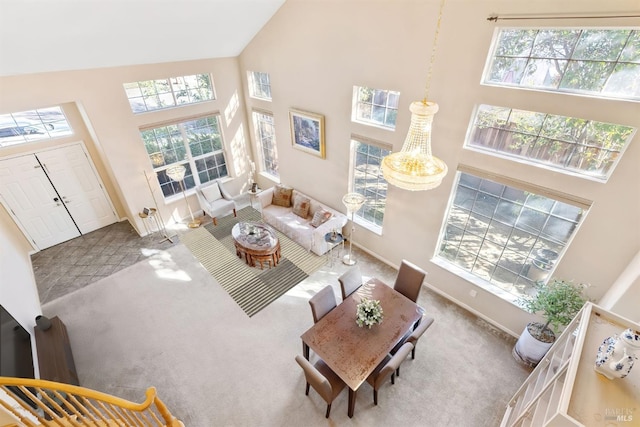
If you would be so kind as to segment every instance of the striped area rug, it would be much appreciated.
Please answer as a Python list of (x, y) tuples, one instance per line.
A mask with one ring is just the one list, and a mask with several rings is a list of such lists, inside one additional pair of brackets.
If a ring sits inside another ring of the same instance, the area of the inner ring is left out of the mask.
[(280, 242), (282, 258), (278, 265), (270, 269), (261, 269), (248, 266), (244, 261), (237, 257), (231, 231), (232, 227), (239, 222), (252, 221), (261, 222), (260, 212), (250, 207), (245, 207), (237, 212), (237, 217), (229, 216), (219, 219), (217, 227), (212, 224), (193, 230), (181, 237), (181, 241), (249, 316), (252, 316), (268, 305), (319, 268), (326, 262), (326, 258), (307, 251), (283, 234), (277, 231)]

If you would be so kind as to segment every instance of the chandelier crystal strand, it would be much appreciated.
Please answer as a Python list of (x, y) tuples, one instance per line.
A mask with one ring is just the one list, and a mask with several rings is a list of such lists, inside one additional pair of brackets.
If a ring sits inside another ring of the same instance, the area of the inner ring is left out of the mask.
[(433, 119), (439, 108), (437, 103), (428, 101), (428, 97), (433, 65), (436, 53), (441, 23), (442, 14), (445, 0), (442, 0), (438, 17), (423, 100), (411, 103), (410, 107), (411, 115), (411, 121), (407, 136), (400, 152), (393, 153), (383, 158), (381, 167), (385, 180), (389, 183), (400, 188), (412, 191), (430, 190), (440, 185), (448, 170), (447, 165), (440, 159), (432, 155), (431, 144), (431, 133)]

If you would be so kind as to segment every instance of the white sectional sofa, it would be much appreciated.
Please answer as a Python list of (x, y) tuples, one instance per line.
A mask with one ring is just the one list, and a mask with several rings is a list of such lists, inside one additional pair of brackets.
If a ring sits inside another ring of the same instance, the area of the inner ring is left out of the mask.
[[(272, 203), (275, 187), (260, 192), (258, 196), (261, 205), (263, 220), (281, 232), (306, 249), (318, 255), (322, 255), (328, 251), (329, 247), (324, 238), (326, 234), (334, 230), (341, 232), (348, 219), (346, 215), (329, 207), (298, 191), (293, 188), (291, 200), (291, 207), (280, 206)], [(304, 218), (294, 213), (294, 204), (298, 197), (308, 198), (310, 203), (308, 216)], [(323, 210), (331, 213), (330, 218), (316, 227), (312, 226), (312, 219), (318, 210)]]

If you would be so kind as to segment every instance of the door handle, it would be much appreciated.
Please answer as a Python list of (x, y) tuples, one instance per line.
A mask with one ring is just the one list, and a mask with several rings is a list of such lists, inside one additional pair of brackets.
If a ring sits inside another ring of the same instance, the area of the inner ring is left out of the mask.
[(59, 200), (59, 198), (55, 197), (53, 200), (53, 201), (58, 202)]

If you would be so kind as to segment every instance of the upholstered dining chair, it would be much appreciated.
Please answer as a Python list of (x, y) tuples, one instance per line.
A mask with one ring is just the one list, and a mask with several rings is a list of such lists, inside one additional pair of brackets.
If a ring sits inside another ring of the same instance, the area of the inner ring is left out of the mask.
[(196, 193), (201, 209), (213, 219), (214, 225), (217, 225), (217, 218), (232, 213), (236, 216), (236, 207), (235, 202), (224, 186), (223, 183), (218, 180), (214, 180), (201, 185), (197, 186)]
[(385, 358), (368, 377), (367, 381), (373, 388), (374, 405), (378, 405), (378, 391), (388, 377), (391, 376), (391, 383), (395, 385), (395, 375), (399, 370), (400, 364), (406, 359), (413, 348), (413, 343), (406, 342), (391, 358), (388, 354)]
[(361, 286), (363, 282), (362, 274), (357, 266), (355, 266), (350, 268), (338, 278), (340, 284), (342, 296), (342, 300), (344, 300)]
[(304, 372), (306, 383), (305, 395), (309, 395), (310, 386), (314, 388), (327, 403), (327, 408), (325, 417), (329, 418), (332, 403), (339, 394), (345, 388), (346, 384), (320, 359), (312, 365), (309, 361), (298, 354), (295, 358), (296, 362), (300, 365)]
[(394, 289), (402, 294), (414, 302), (418, 302), (417, 301), (422, 285), (423, 281), (427, 273), (422, 269), (414, 264), (406, 260), (402, 260), (394, 285)]
[(337, 306), (337, 303), (335, 295), (331, 285), (327, 285), (327, 286), (317, 292), (314, 296), (310, 298), (309, 303), (311, 307), (314, 323), (316, 323), (323, 317)]
[[(423, 316), (420, 322), (414, 330), (393, 349), (391, 350), (390, 354), (395, 354), (404, 343), (409, 342), (413, 344), (411, 352), (412, 359), (415, 359), (415, 349), (420, 338), (432, 324), (434, 321), (434, 317)], [(399, 367), (395, 374), (400, 377)]]

